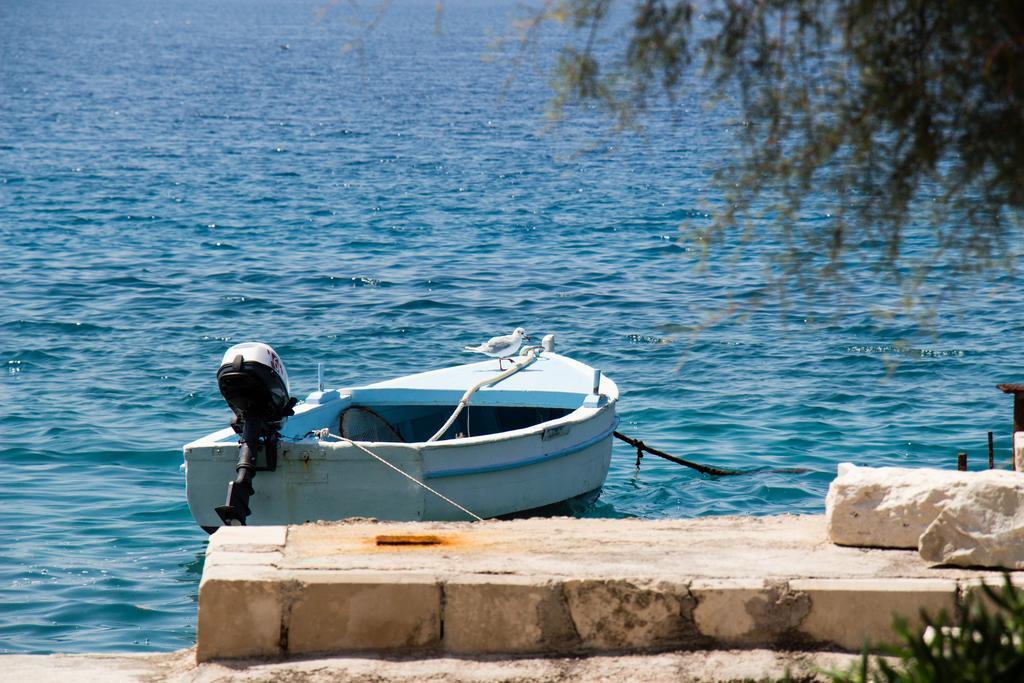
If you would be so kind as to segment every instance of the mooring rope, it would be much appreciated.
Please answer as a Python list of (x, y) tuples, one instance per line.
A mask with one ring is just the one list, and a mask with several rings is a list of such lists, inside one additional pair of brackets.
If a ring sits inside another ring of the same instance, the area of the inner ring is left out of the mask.
[(332, 433), (326, 428), (312, 432), (319, 438), (322, 439), (329, 437), (348, 443), (369, 455), (414, 483), (440, 498), (468, 515), (476, 521), (485, 521), (481, 517), (432, 488), (423, 482), (405, 472), (374, 452), (357, 442), (342, 436)]
[(520, 363), (516, 364), (511, 368), (494, 377), (481, 381), (466, 391), (452, 414), (444, 424), (433, 436), (428, 439), (426, 443), (431, 443), (439, 439), (449, 428), (467, 406), (470, 397), (478, 390), (483, 387), (495, 384), (520, 371), (534, 362), (539, 352), (538, 347), (531, 347), (525, 359)]
[(808, 472), (805, 468), (755, 468), (739, 470), (718, 468), (682, 459), (646, 445), (643, 441), (631, 438), (616, 431), (612, 434), (617, 438), (636, 448), (637, 452), (636, 466), (639, 470), (641, 460), (645, 452), (696, 470), (704, 474), (715, 476), (732, 476), (765, 472), (795, 474)]

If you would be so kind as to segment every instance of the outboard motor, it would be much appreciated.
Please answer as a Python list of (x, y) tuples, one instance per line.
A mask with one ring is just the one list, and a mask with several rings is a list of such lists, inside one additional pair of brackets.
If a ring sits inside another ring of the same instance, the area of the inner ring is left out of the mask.
[[(219, 389), (234, 413), (232, 427), (240, 436), (239, 458), (236, 467), (237, 478), (228, 484), (226, 504), (215, 509), (225, 525), (245, 525), (245, 520), (252, 513), (247, 504), (254, 491), (252, 483), (256, 471), (272, 471), (276, 469), (277, 451), (281, 421), (292, 414), (296, 399), (289, 396), (290, 388), (286, 371), (276, 352), (266, 343), (248, 342), (233, 346), (226, 351), (217, 374)], [(256, 462), (261, 445), (265, 453), (266, 466), (258, 469)]]

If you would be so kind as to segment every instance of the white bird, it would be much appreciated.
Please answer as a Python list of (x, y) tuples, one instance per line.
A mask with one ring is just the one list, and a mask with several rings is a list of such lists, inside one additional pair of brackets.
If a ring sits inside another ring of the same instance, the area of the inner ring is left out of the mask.
[(511, 335), (497, 336), (478, 346), (465, 346), (463, 351), (480, 353), (499, 360), (499, 369), (503, 370), (501, 360), (510, 358), (519, 350), (523, 341), (530, 339), (523, 328), (519, 327), (514, 330)]

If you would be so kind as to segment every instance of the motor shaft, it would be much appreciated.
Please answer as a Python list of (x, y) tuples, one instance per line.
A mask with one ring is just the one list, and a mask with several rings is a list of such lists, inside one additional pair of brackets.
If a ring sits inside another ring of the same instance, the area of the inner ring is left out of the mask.
[(255, 492), (252, 483), (256, 470), (256, 459), (259, 449), (261, 436), (266, 428), (262, 420), (249, 418), (243, 421), (239, 452), (239, 458), (236, 468), (236, 479), (228, 484), (227, 499), (225, 505), (217, 507), (215, 510), (225, 524), (231, 526), (246, 525), (246, 519), (251, 513), (248, 503), (249, 499)]

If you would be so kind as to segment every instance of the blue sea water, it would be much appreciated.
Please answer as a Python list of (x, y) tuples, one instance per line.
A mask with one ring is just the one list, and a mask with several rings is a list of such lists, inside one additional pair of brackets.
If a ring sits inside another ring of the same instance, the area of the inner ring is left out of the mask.
[(902, 310), (898, 292), (865, 267), (838, 304), (830, 295), (748, 310), (696, 331), (760, 285), (756, 247), (739, 241), (728, 253), (734, 265), (699, 268), (678, 239), (681, 220), (702, 220), (721, 200), (710, 175), (736, 153), (735, 126), (705, 107), (697, 85), (674, 108), (653, 110), (647, 135), (615, 136), (593, 112), (576, 112), (571, 125), (550, 128), (544, 118), (550, 66), (561, 38), (543, 39), (518, 61), (514, 44), (495, 44), (495, 37), (513, 36), (514, 2), (486, 2), (421, 0), (394, 5), (368, 32), (377, 10), (318, 0), (133, 1), (8, 0), (0, 4), (0, 394), (0, 652), (165, 651), (191, 645), (206, 535), (190, 520), (180, 471), (181, 444), (228, 423), (213, 377), (222, 352), (232, 343), (260, 338), (280, 351), (299, 396), (313, 390), (319, 361), (331, 386), (355, 384), (464, 361), (461, 346), (522, 325), (535, 334), (554, 332), (560, 350), (601, 368), (621, 386), (621, 430), (685, 458), (725, 467), (805, 467), (807, 473), (710, 478), (648, 456), (637, 472), (631, 449), (617, 442), (608, 483), (589, 515), (656, 517), (819, 512), (837, 462), (951, 467), (960, 449), (982, 468), (988, 430), (994, 430), (1000, 464), (1009, 460), (1010, 403), (993, 384), (1021, 379), (1021, 324), (1012, 277), (1001, 275), (935, 306), (928, 326)]

